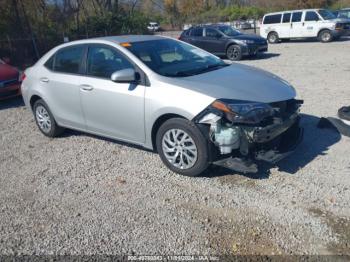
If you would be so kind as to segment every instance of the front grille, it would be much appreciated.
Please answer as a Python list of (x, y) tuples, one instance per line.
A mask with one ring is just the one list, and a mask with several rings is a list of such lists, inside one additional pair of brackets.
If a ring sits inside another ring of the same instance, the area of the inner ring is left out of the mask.
[(11, 86), (15, 84), (18, 84), (19, 83), (18, 79), (10, 79), (12, 80), (8, 80), (2, 81), (0, 83), (0, 88), (5, 88)]

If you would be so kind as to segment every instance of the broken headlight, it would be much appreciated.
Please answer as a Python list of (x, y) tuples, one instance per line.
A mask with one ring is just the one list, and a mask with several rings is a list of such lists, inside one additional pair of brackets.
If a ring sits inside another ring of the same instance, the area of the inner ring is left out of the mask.
[(260, 122), (266, 118), (274, 115), (274, 109), (270, 105), (263, 103), (243, 101), (232, 100), (224, 99), (214, 101), (211, 105), (212, 107), (224, 113), (227, 119), (228, 120), (233, 123), (248, 124), (256, 124)]

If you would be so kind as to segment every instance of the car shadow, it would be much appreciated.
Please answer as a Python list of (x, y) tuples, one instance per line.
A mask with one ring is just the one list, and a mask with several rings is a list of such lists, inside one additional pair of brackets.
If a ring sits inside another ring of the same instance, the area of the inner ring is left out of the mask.
[[(302, 43), (319, 43), (320, 41), (316, 38), (305, 38), (301, 39), (291, 39), (288, 41), (283, 41), (278, 44), (291, 43), (295, 44)], [(345, 42), (350, 41), (350, 37), (348, 36), (344, 36), (342, 37), (331, 42), (331, 43), (336, 42)]]
[(278, 53), (261, 53), (255, 56), (250, 56), (245, 59), (246, 60), (263, 60), (272, 58), (280, 56), (280, 54)]
[[(269, 59), (280, 56), (280, 54), (276, 53), (258, 53), (260, 54), (249, 56), (244, 56), (241, 61), (252, 60), (262, 60)], [(220, 58), (227, 62), (231, 63), (234, 61), (229, 60), (226, 56), (220, 56)]]
[(3, 100), (0, 101), (0, 110), (10, 109), (12, 108), (23, 107), (25, 105), (23, 100), (21, 96), (20, 97), (16, 97)]
[(118, 145), (125, 146), (136, 149), (138, 149), (149, 152), (153, 153), (157, 153), (155, 151), (148, 149), (142, 146), (129, 143), (118, 140), (97, 135), (91, 134), (81, 131), (69, 129), (66, 129), (63, 134), (60, 135), (60, 138), (65, 138), (73, 136), (81, 136), (88, 137), (96, 139), (107, 142), (113, 143)]
[(263, 163), (259, 163), (259, 171), (254, 174), (249, 174), (239, 173), (226, 168), (213, 166), (206, 171), (203, 175), (205, 177), (219, 177), (231, 175), (238, 175), (247, 177), (253, 179), (268, 179), (271, 173), (270, 168), (277, 167), (279, 171), (292, 175), (307, 165), (316, 158), (323, 155), (326, 155), (330, 147), (340, 141), (341, 137), (338, 131), (331, 129), (321, 129), (316, 126), (321, 118), (312, 115), (302, 114), (301, 117), (301, 125), (304, 129), (304, 136), (302, 142), (292, 154), (275, 165), (271, 165)]

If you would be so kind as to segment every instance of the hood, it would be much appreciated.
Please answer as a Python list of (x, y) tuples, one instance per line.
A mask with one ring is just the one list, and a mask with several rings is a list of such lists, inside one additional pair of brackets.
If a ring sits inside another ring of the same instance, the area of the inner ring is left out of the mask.
[(259, 36), (251, 34), (241, 34), (234, 36), (230, 37), (228, 37), (232, 39), (243, 40), (252, 40), (256, 42), (266, 42), (266, 39), (263, 38)]
[(212, 97), (218, 99), (222, 98), (258, 102), (269, 103), (287, 100), (294, 98), (296, 95), (294, 88), (288, 83), (277, 76), (257, 68), (256, 68), (236, 63), (226, 67), (206, 73), (188, 77), (180, 78), (170, 78), (169, 83), (178, 85), (184, 88), (190, 89)]
[(18, 79), (19, 72), (18, 71), (18, 70), (6, 64), (0, 64), (0, 81), (2, 81), (14, 79)]
[(349, 23), (350, 21), (350, 19), (342, 18), (336, 18), (335, 19), (323, 20), (326, 22), (343, 23)]

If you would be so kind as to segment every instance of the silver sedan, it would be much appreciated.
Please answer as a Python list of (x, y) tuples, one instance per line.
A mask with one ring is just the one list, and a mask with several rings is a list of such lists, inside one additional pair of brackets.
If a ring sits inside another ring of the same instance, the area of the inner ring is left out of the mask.
[(138, 145), (157, 151), (165, 165), (175, 172), (189, 176), (201, 175), (210, 164), (216, 164), (242, 172), (257, 172), (257, 162), (261, 160), (274, 163), (291, 153), (301, 139), (302, 131), (299, 125), (299, 108), (302, 101), (295, 99), (296, 93), (293, 87), (285, 81), (270, 73), (254, 68), (238, 64), (228, 65), (217, 57), (191, 45), (173, 39), (156, 36), (118, 36), (76, 41), (61, 45), (48, 52), (32, 67), (26, 70), (21, 88), (26, 106), (33, 111), (36, 122), (41, 132), (48, 137), (58, 136), (67, 128), (78, 130)]

